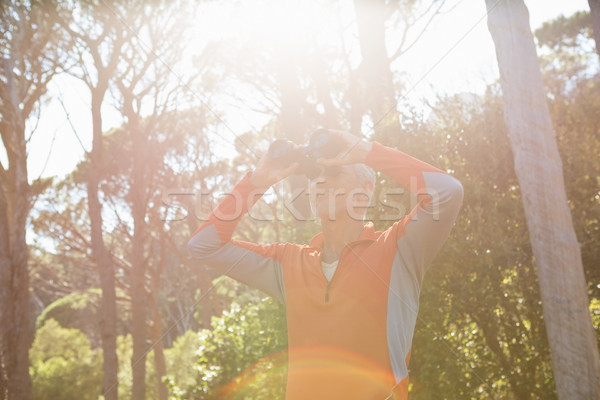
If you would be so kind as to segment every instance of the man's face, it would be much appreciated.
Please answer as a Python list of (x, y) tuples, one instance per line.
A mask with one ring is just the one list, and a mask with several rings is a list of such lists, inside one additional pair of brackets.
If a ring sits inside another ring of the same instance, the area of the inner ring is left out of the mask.
[(370, 182), (360, 183), (354, 165), (343, 165), (324, 168), (320, 175), (311, 181), (310, 188), (310, 193), (311, 205), (315, 213), (321, 220), (325, 219), (334, 220), (340, 218), (348, 218), (362, 220), (369, 203), (369, 197), (372, 187)]

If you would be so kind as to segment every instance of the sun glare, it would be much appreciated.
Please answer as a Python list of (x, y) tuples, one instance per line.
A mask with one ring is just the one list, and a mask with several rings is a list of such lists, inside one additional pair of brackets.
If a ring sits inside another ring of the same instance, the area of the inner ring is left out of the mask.
[[(351, 69), (357, 68), (361, 61), (360, 48), (358, 44), (355, 9), (351, 1), (326, 2), (314, 0), (267, 0), (245, 1), (198, 2), (193, 25), (190, 30), (189, 53), (198, 52), (209, 43), (223, 43), (221, 50), (232, 52), (241, 47), (249, 53), (265, 53), (265, 48), (272, 52), (270, 62), (276, 62), (287, 57), (302, 57), (295, 50), (301, 46), (317, 44), (320, 49), (334, 49), (344, 55), (333, 62), (337, 63), (330, 73), (335, 74), (349, 61)], [(440, 15), (419, 40), (407, 53), (392, 63), (392, 69), (408, 83), (402, 95), (417, 104), (430, 93), (445, 92), (478, 91), (497, 76), (493, 47), (486, 27), (483, 3), (476, 5), (461, 2), (451, 13)], [(29, 164), (31, 177), (62, 175), (70, 172), (91, 144), (89, 113), (90, 99), (78, 85), (54, 83), (50, 86), (52, 98), (64, 98), (68, 113), (54, 101), (42, 111), (39, 123), (35, 124), (40, 130), (29, 144)], [(224, 91), (210, 94), (210, 99), (200, 90), (192, 97), (216, 110), (228, 126), (219, 128), (216, 136), (226, 136), (222, 144), (231, 153), (236, 135), (260, 129), (269, 119), (255, 110), (259, 98), (250, 89), (238, 86), (229, 90), (237, 95), (235, 100)], [(560, 12), (568, 14), (585, 6), (585, 0), (575, 0), (567, 6), (561, 2), (529, 3), (533, 28)], [(187, 57), (171, 67), (174, 71), (173, 80), (178, 80), (196, 66), (194, 57)], [(103, 125), (106, 130), (123, 122), (107, 104)], [(400, 36), (395, 33), (387, 36), (389, 52), (393, 53)], [(238, 69), (248, 68), (243, 56), (233, 54), (240, 59)], [(5, 151), (0, 148), (0, 162), (7, 163)], [(461, 23), (457, 24), (455, 15), (460, 15)], [(61, 85), (61, 91), (53, 90), (56, 85)]]
[[(309, 39), (330, 40), (339, 38), (337, 31), (343, 14), (340, 14), (341, 8), (336, 5), (317, 1), (298, 1), (286, 0), (282, 1), (266, 0), (267, 1), (233, 3), (227, 4), (215, 3), (203, 11), (199, 28), (207, 32), (216, 39), (250, 40), (254, 42), (257, 47), (267, 42), (277, 46), (289, 46), (299, 41)], [(352, 7), (343, 7), (348, 10), (352, 11)]]

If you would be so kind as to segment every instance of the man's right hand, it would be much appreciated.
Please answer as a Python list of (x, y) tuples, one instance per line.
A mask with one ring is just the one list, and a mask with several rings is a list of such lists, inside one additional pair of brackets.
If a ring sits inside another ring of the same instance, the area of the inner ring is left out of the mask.
[[(299, 162), (295, 162), (290, 165), (281, 165), (280, 163), (276, 162), (265, 153), (259, 161), (256, 168), (252, 173), (250, 177), (250, 182), (255, 186), (259, 188), (264, 188), (266, 189), (295, 172), (299, 166)], [(294, 144), (295, 148), (299, 146)]]

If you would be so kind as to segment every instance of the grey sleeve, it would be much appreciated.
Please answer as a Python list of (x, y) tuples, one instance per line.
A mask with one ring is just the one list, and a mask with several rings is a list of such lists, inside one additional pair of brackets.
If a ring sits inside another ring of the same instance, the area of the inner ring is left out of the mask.
[(417, 206), (416, 212), (412, 212), (410, 221), (406, 225), (404, 233), (397, 241), (398, 256), (402, 258), (403, 263), (412, 275), (419, 287), (423, 280), (426, 270), (450, 234), (462, 203), (464, 194), (462, 184), (450, 175), (438, 172), (423, 172), (424, 178), (431, 201)]
[(397, 240), (397, 251), (393, 262), (390, 280), (388, 303), (387, 332), (390, 359), (396, 380), (399, 382), (408, 376), (408, 360), (418, 312), (420, 289), (426, 270), (450, 233), (462, 203), (463, 195), (462, 185), (455, 179), (445, 174), (437, 172), (426, 172), (424, 175), (429, 194), (432, 201), (418, 206), (411, 214), (412, 217), (406, 226), (402, 235)]
[(267, 245), (232, 240), (222, 245), (214, 225), (209, 225), (191, 237), (188, 243), (188, 249), (194, 257), (200, 260), (206, 265), (221, 273), (231, 277), (243, 283), (260, 290), (284, 303), (285, 301), (285, 291), (282, 268), (277, 256), (282, 251), (285, 244), (278, 243)]

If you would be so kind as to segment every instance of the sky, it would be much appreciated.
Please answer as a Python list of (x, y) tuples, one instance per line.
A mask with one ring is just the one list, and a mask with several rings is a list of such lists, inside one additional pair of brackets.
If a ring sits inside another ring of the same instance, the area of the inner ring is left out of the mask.
[[(459, 6), (433, 26), (428, 35), (423, 38), (423, 45), (419, 47), (435, 49), (431, 52), (421, 52), (416, 59), (416, 65), (411, 69), (412, 79), (421, 89), (425, 87), (440, 88), (451, 93), (465, 91), (480, 91), (489, 83), (497, 79), (499, 75), (495, 55), (495, 48), (488, 30), (485, 3), (479, 0), (462, 0)], [(589, 10), (588, 0), (525, 0), (529, 11), (532, 30), (539, 28), (543, 23), (562, 14), (568, 16), (579, 10)]]
[[(421, 39), (418, 46), (414, 46), (402, 59), (402, 64), (392, 65), (394, 70), (404, 73), (408, 80), (407, 90), (403, 96), (417, 103), (436, 94), (466, 92), (481, 93), (487, 85), (499, 78), (493, 43), (487, 27), (485, 0), (460, 0), (452, 10), (436, 18)], [(85, 87), (71, 78), (60, 77), (51, 84), (49, 90), (52, 100), (47, 100), (43, 108), (37, 130), (30, 141), (28, 163), (30, 181), (39, 177), (62, 176), (68, 174), (91, 148), (90, 100)], [(587, 0), (526, 0), (532, 29), (538, 28), (541, 24), (562, 14), (568, 16), (579, 10), (589, 10)], [(259, 128), (265, 117), (252, 111), (243, 104), (231, 104), (226, 107), (224, 118), (227, 128), (221, 131), (223, 150), (232, 142), (236, 134)], [(208, 10), (198, 29), (206, 29), (218, 37), (236, 32), (230, 25), (237, 23), (235, 10), (219, 8), (220, 2), (212, 2), (214, 8)], [(302, 21), (327, 24), (317, 5), (312, 9), (299, 5), (310, 3), (306, 2), (287, 2), (296, 8), (293, 13), (297, 18), (287, 19), (286, 24), (295, 23), (302, 30)], [(250, 30), (264, 30), (268, 20), (266, 13), (249, 15), (247, 10), (238, 10), (237, 15), (245, 19)], [(103, 128), (107, 129), (120, 124), (119, 114), (108, 104), (103, 109), (107, 123)], [(5, 155), (0, 147), (0, 160), (5, 163)], [(290, 12), (283, 8), (269, 12)], [(290, 28), (280, 22), (282, 29)], [(270, 29), (279, 29), (271, 25)]]

